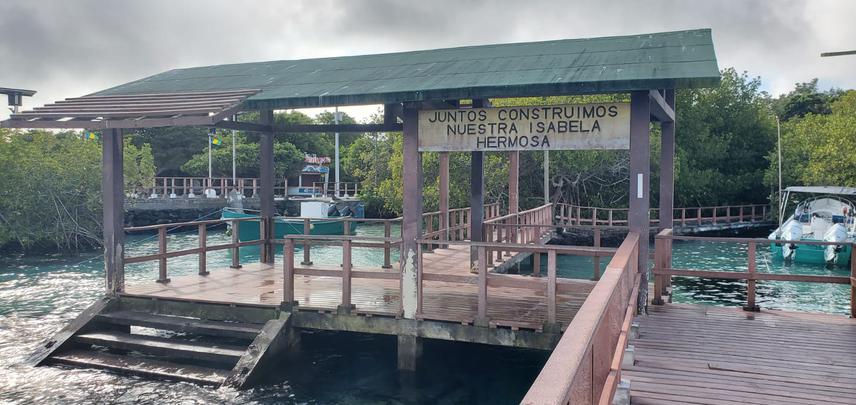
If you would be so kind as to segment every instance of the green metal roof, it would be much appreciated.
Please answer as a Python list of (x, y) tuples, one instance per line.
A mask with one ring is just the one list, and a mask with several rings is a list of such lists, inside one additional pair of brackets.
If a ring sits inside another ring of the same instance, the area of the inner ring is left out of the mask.
[(115, 95), (244, 89), (259, 89), (263, 90), (247, 100), (249, 109), (284, 108), (393, 103), (411, 101), (511, 97), (624, 92), (649, 89), (716, 86), (720, 79), (710, 29), (693, 30), (625, 36), (477, 46), (358, 56), (248, 63), (176, 69), (102, 91), (94, 95)]

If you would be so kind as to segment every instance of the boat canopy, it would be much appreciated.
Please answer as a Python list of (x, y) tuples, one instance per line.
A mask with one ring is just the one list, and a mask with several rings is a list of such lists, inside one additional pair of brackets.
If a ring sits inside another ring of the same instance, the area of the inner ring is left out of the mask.
[(793, 186), (785, 188), (785, 191), (790, 192), (819, 194), (842, 195), (847, 195), (856, 196), (856, 188), (850, 187), (828, 186)]

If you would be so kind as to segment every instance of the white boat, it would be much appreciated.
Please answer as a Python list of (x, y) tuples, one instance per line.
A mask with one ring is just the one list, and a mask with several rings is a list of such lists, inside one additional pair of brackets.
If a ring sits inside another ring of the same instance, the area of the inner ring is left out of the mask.
[(856, 242), (856, 188), (823, 186), (798, 186), (785, 189), (780, 206), (780, 216), (784, 217), (793, 194), (795, 206), (794, 213), (769, 235), (768, 239), (776, 241), (810, 241), (841, 242), (841, 245), (810, 245), (790, 243), (771, 243), (771, 252), (777, 257), (785, 260), (806, 263), (847, 265), (850, 261), (852, 243)]

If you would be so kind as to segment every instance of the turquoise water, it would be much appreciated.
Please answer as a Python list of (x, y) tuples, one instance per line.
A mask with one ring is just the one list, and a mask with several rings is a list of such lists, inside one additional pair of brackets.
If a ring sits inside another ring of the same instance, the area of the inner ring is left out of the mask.
[[(397, 403), (518, 403), (546, 360), (547, 353), (437, 341), (426, 342), (424, 362), (415, 376), (401, 376), (395, 369), (395, 341), (392, 337), (341, 333), (305, 333), (300, 358), (271, 371), (263, 385), (245, 392), (196, 386), (192, 384), (154, 381), (94, 370), (47, 367), (33, 368), (22, 362), (41, 340), (50, 336), (102, 294), (104, 286), (102, 257), (77, 257), (45, 256), (36, 258), (0, 257), (0, 402), (5, 403), (246, 403), (351, 403), (374, 404)], [(757, 285), (761, 308), (819, 311), (845, 314), (849, 305), (849, 286), (783, 282), (764, 282)], [(746, 269), (744, 245), (719, 243), (675, 242), (674, 247), (674, 267), (708, 269)], [(745, 302), (745, 282), (676, 277), (674, 301), (743, 306)], [(847, 275), (847, 269), (787, 264), (771, 261), (767, 252), (758, 250), (758, 270), (770, 272)], [(592, 258), (559, 256), (558, 263), (560, 277), (592, 278)], [(126, 277), (128, 284), (152, 282), (157, 278), (156, 262), (127, 265)], [(129, 257), (157, 251), (157, 241), (148, 235), (128, 237), (127, 249)], [(197, 257), (193, 255), (169, 260), (170, 277), (196, 273)], [(342, 250), (332, 247), (313, 247), (312, 258), (318, 264), (339, 264)], [(357, 266), (378, 265), (383, 251), (377, 249), (354, 248), (354, 261)], [(194, 233), (169, 235), (169, 250), (192, 248), (199, 244)], [(209, 269), (227, 267), (231, 261), (228, 250), (208, 254)], [(241, 261), (258, 261), (258, 249), (242, 249)], [(382, 236), (381, 226), (362, 226), (358, 234)], [(226, 243), (229, 239), (220, 231), (209, 232), (210, 243)], [(609, 258), (602, 258), (600, 266), (605, 269)], [(546, 260), (542, 260), (542, 274), (546, 274)]]
[[(264, 383), (257, 388), (240, 392), (229, 389), (214, 389), (193, 384), (157, 381), (96, 370), (27, 366), (24, 361), (40, 341), (52, 335), (102, 294), (104, 286), (102, 258), (98, 256), (91, 259), (48, 256), (35, 258), (0, 257), (0, 403), (168, 403), (199, 404), (206, 403), (379, 404), (416, 403), (507, 404), (518, 403), (547, 359), (548, 353), (441, 341), (429, 341), (425, 343), (423, 362), (415, 375), (400, 375), (396, 369), (396, 341), (394, 337), (345, 333), (304, 333), (300, 357), (269, 372)], [(126, 271), (127, 283), (153, 282), (157, 277), (156, 262), (128, 265)], [(129, 257), (157, 251), (156, 240), (146, 235), (127, 238), (127, 249)], [(169, 259), (170, 277), (197, 272), (197, 255)], [(312, 258), (316, 263), (339, 264), (342, 250), (331, 247), (312, 247)], [(382, 250), (354, 248), (355, 266), (380, 263)], [(176, 250), (197, 247), (198, 241), (195, 234), (169, 235), (169, 250)], [(228, 250), (208, 254), (209, 269), (227, 267), (231, 260)], [(242, 262), (258, 261), (258, 249), (242, 249)], [(208, 237), (211, 243), (226, 243), (230, 239), (221, 232), (211, 230)], [(382, 235), (383, 227), (364, 226), (357, 233), (365, 235)]]

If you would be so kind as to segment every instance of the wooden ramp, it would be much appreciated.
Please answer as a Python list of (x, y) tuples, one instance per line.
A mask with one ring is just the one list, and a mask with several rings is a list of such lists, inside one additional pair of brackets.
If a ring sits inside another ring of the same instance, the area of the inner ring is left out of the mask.
[(637, 316), (640, 336), (630, 342), (635, 348), (635, 365), (622, 368), (622, 378), (630, 380), (632, 404), (856, 404), (856, 320), (841, 316), (778, 311), (746, 312), (740, 309), (692, 305), (668, 304), (663, 306), (650, 306), (648, 315)]

